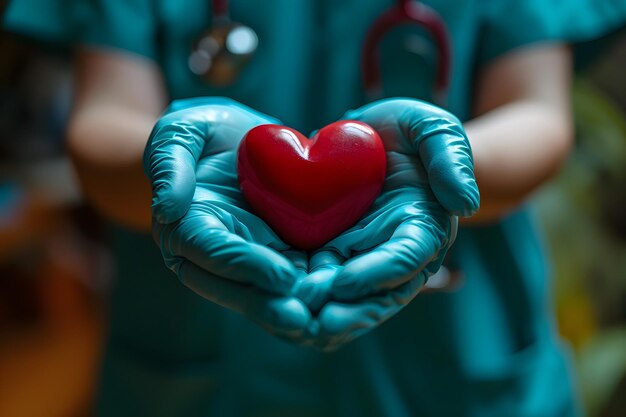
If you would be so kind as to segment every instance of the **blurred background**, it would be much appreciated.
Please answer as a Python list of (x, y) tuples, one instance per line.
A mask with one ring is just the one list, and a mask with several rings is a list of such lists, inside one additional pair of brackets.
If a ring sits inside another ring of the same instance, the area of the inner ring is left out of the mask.
[[(25, 416), (69, 417), (88, 415), (100, 358), (101, 340), (106, 328), (107, 290), (115, 267), (97, 217), (82, 203), (75, 178), (63, 146), (64, 125), (68, 115), (72, 84), (71, 66), (68, 52), (32, 44), (11, 34), (0, 33), (0, 416), (20, 417)], [(581, 397), (590, 416), (611, 417), (626, 416), (626, 196), (626, 32), (614, 34), (610, 42), (593, 42), (577, 50), (578, 73), (572, 90), (577, 132), (577, 145), (562, 173), (534, 197), (532, 203), (544, 225), (554, 263), (554, 303), (562, 336), (572, 346), (576, 360)], [(63, 383), (59, 384), (57, 375), (63, 375)]]

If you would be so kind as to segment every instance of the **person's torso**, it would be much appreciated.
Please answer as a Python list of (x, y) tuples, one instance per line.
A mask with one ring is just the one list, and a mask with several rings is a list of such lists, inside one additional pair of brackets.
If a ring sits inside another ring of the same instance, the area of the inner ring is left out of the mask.
[[(536, 409), (547, 410), (544, 388), (560, 399), (553, 406), (560, 407), (569, 394), (563, 363), (552, 340), (546, 300), (544, 260), (528, 216), (522, 212), (495, 226), (461, 230), (454, 250), (456, 260), (465, 277), (463, 286), (454, 292), (421, 295), (388, 323), (330, 355), (283, 343), (241, 317), (208, 302), (182, 286), (165, 267), (151, 238), (119, 231), (116, 238), (120, 264), (119, 277), (113, 296), (111, 335), (104, 374), (104, 390), (100, 405), (102, 414), (114, 414), (126, 404), (146, 416), (146, 406), (156, 415), (301, 415), (408, 415), (531, 415)], [(363, 38), (374, 20), (395, 1), (326, 0), (320, 1), (231, 1), (232, 19), (251, 26), (258, 34), (259, 49), (234, 86), (227, 88), (211, 88), (189, 70), (188, 59), (194, 39), (209, 26), (210, 0), (164, 0), (155, 2), (159, 14), (160, 58), (172, 99), (206, 95), (225, 95), (282, 120), (306, 134), (338, 118), (347, 110), (367, 103), (362, 84), (360, 61)], [(422, 29), (403, 26), (389, 35), (380, 46), (386, 96), (402, 95), (431, 100), (437, 50)], [(452, 79), (447, 108), (464, 120), (468, 118), (475, 56), (480, 34), (479, 1), (428, 1), (440, 12), (450, 31), (453, 52)]]

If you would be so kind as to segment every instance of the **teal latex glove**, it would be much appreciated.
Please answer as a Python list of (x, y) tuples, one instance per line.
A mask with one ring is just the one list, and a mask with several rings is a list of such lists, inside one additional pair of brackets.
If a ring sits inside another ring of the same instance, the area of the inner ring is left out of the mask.
[(307, 268), (307, 254), (290, 250), (263, 221), (249, 212), (240, 192), (236, 171), (236, 153), (239, 142), (248, 130), (260, 124), (280, 122), (229, 99), (221, 98), (199, 98), (173, 102), (153, 130), (144, 154), (144, 169), (153, 186), (153, 235), (162, 252), (166, 265), (175, 272), (184, 284), (208, 300), (243, 314), (277, 336), (293, 340), (301, 336), (312, 321), (308, 307), (300, 300), (289, 294), (297, 279)]
[[(153, 130), (144, 157), (144, 166), (153, 186), (154, 236), (162, 251), (166, 263), (186, 285), (206, 299), (245, 315), (273, 334), (303, 345), (332, 350), (372, 329), (396, 313), (416, 295), (428, 275), (436, 270), (453, 239), (457, 214), (466, 214), (476, 209), (478, 201), (468, 144), (459, 122), (447, 113), (421, 102), (388, 101), (372, 105), (346, 116), (370, 123), (380, 132), (387, 150), (389, 164), (384, 191), (368, 214), (353, 228), (332, 241), (309, 259), (305, 253), (291, 249), (260, 219), (248, 211), (237, 184), (235, 154), (240, 140), (249, 129), (259, 124), (279, 122), (228, 99), (202, 98), (174, 102)], [(404, 119), (398, 119), (401, 110), (410, 110)]]
[(479, 195), (473, 171), (473, 161), (469, 143), (461, 123), (456, 117), (439, 108), (424, 102), (410, 99), (389, 99), (376, 102), (345, 114), (342, 119), (359, 120), (372, 126), (382, 138), (387, 154), (387, 175), (383, 190), (368, 213), (353, 227), (328, 243), (311, 257), (309, 269), (324, 279), (312, 279), (312, 275), (299, 282), (296, 293), (315, 310), (319, 309), (316, 345), (326, 349), (332, 349), (371, 330), (398, 312), (416, 296), (430, 275), (438, 270), (455, 237), (458, 217), (472, 215), (479, 207)]

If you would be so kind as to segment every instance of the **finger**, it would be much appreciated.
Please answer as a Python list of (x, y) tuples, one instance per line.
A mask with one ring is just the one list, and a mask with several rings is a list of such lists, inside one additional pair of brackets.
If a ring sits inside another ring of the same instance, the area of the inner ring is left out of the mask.
[(294, 263), (278, 252), (265, 246), (248, 241), (226, 229), (223, 223), (215, 216), (205, 212), (199, 213), (194, 212), (194, 216), (188, 216), (182, 221), (173, 226), (164, 233), (157, 234), (160, 240), (159, 245), (163, 251), (189, 260), (209, 273), (240, 283), (250, 284), (273, 293), (288, 294), (296, 281), (300, 273)]
[(405, 221), (418, 216), (424, 216), (424, 212), (444, 212), (437, 202), (416, 202), (421, 199), (416, 190), (400, 194), (392, 192), (379, 197), (370, 210), (357, 224), (325, 244), (319, 252), (314, 253), (311, 263), (313, 267), (327, 263), (335, 263), (344, 264), (347, 258), (369, 251), (392, 238), (398, 227)]
[(425, 279), (425, 273), (420, 273), (418, 276), (396, 289), (384, 295), (367, 298), (354, 303), (331, 302), (324, 306), (318, 316), (319, 327), (316, 346), (326, 351), (331, 351), (369, 332), (395, 315), (417, 296), (424, 285)]
[(314, 253), (311, 257), (309, 268), (310, 272), (313, 272), (320, 269), (328, 268), (333, 269), (337, 267), (342, 265), (346, 260), (346, 258), (336, 251), (332, 250), (321, 250)]
[(153, 186), (153, 197), (152, 208), (155, 219), (162, 223), (171, 223), (181, 218), (188, 210), (193, 197), (196, 185), (196, 166), (206, 146), (216, 138), (220, 139), (213, 146), (213, 152), (222, 152), (227, 149), (231, 150), (237, 146), (238, 142), (248, 130), (260, 124), (280, 122), (232, 100), (224, 98), (197, 98), (177, 101), (171, 104), (166, 115), (161, 118), (151, 133), (144, 155), (144, 169)]
[(330, 287), (331, 271), (319, 271), (309, 274), (309, 267), (308, 256), (305, 252), (296, 250), (289, 250), (280, 252), (291, 261), (297, 269), (299, 274), (294, 285), (289, 293), (304, 302), (312, 312), (317, 312), (321, 306), (329, 299)]
[(469, 216), (479, 209), (479, 194), (474, 173), (474, 164), (470, 145), (462, 124), (455, 116), (433, 105), (415, 100), (407, 100), (403, 102), (406, 109), (398, 119), (399, 127), (401, 131), (406, 133), (415, 151), (419, 153), (422, 162), (427, 172), (430, 187), (438, 200), (451, 214), (462, 216)]
[(312, 312), (316, 313), (330, 300), (332, 283), (337, 270), (329, 267), (325, 267), (304, 275), (298, 280), (292, 291), (293, 295), (304, 302)]
[(182, 283), (204, 298), (221, 306), (240, 313), (261, 326), (274, 335), (291, 339), (300, 337), (312, 320), (310, 312), (302, 302), (294, 297), (285, 297), (275, 296), (253, 287), (240, 284), (214, 275), (186, 260), (181, 266), (178, 274)]
[(448, 237), (439, 251), (436, 258), (432, 262), (427, 265), (426, 269), (428, 273), (428, 277), (438, 272), (446, 257), (449, 249), (452, 247), (456, 239), (458, 231), (458, 216), (451, 216), (451, 226), (450, 231)]
[(338, 300), (352, 300), (400, 286), (414, 278), (434, 260), (438, 257), (440, 251), (447, 246), (448, 231), (441, 227), (441, 223), (429, 218), (427, 214), (409, 219), (400, 224), (390, 239), (370, 251), (355, 257), (346, 262), (333, 281), (332, 292), (333, 297)]
[(229, 98), (223, 97), (218, 97), (210, 96), (208, 97), (195, 97), (175, 100), (168, 106), (164, 112), (164, 114), (172, 113), (177, 111), (190, 109), (196, 107), (213, 105), (232, 106), (243, 106), (236, 101)]
[(291, 250), (286, 250), (281, 252), (283, 256), (290, 260), (294, 266), (300, 273), (304, 274), (308, 273), (308, 256), (305, 252), (293, 249), (289, 249)]
[[(474, 174), (472, 157), (467, 138), (459, 132), (451, 133), (453, 129), (449, 132), (439, 131), (421, 139), (414, 139), (420, 154), (420, 158), (427, 172), (430, 186), (439, 202), (452, 214), (460, 216), (470, 216), (479, 208), (479, 193)], [(446, 121), (442, 121), (439, 129), (446, 129)], [(414, 136), (420, 133), (413, 133)]]
[(309, 269), (307, 274), (299, 279), (293, 289), (293, 294), (300, 299), (315, 313), (319, 311), (331, 298), (331, 294), (332, 284), (336, 275), (341, 268), (345, 258), (335, 251), (331, 250), (322, 250), (313, 254), (309, 263)]
[(206, 141), (206, 124), (199, 120), (180, 120), (180, 113), (172, 113), (159, 121), (152, 132), (144, 154), (144, 167), (147, 175), (152, 185), (153, 196), (152, 205), (153, 216), (157, 221), (165, 224), (173, 222), (181, 218), (189, 209), (194, 193), (196, 185), (195, 169)]

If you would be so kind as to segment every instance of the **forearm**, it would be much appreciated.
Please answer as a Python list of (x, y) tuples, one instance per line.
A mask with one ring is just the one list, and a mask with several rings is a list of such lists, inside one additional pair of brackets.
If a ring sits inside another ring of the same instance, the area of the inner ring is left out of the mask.
[(67, 132), (67, 145), (80, 181), (84, 197), (102, 214), (114, 221), (138, 229), (149, 230), (151, 222), (150, 206), (151, 192), (149, 183), (143, 172), (142, 161), (143, 152), (152, 128), (165, 106), (167, 99), (164, 83), (158, 66), (151, 60), (134, 55), (95, 49), (79, 49), (77, 53), (75, 65), (76, 82), (74, 104)]
[(68, 129), (68, 148), (78, 176), (84, 196), (94, 208), (113, 221), (141, 230), (148, 230), (151, 223), (150, 207), (151, 195), (150, 185), (143, 171), (141, 161), (144, 148), (157, 117), (143, 114), (130, 114), (123, 109), (101, 106), (93, 111), (84, 110), (73, 118)]
[(481, 71), (477, 78), (473, 110), (476, 117), (465, 125), (474, 155), (475, 172), (481, 195), (481, 208), (475, 216), (464, 221), (470, 223), (495, 221), (513, 210), (527, 198), (529, 194), (556, 173), (566, 158), (573, 141), (573, 131), (570, 104), (571, 54), (567, 46), (559, 44), (545, 44), (526, 48), (522, 48), (495, 61)]
[(566, 158), (572, 143), (573, 131), (569, 114), (556, 107), (537, 101), (518, 101), (497, 108), (469, 122), (465, 126), (473, 150), (476, 176), (481, 193), (481, 210), (466, 222), (486, 222), (496, 220), (512, 210), (526, 199), (530, 193), (553, 176), (558, 170)]

